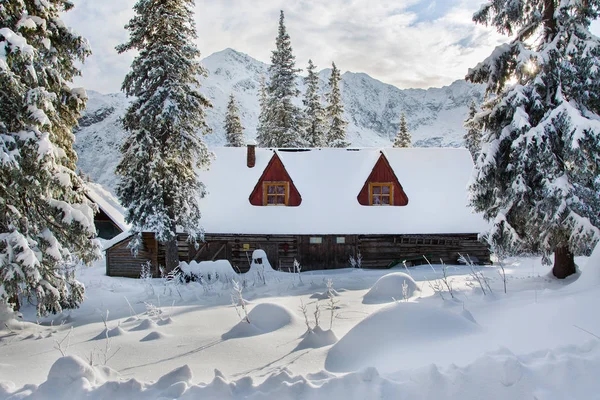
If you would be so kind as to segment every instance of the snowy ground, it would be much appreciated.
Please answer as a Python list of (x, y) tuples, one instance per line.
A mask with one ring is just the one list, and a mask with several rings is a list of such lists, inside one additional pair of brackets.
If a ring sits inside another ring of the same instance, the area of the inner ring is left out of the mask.
[[(583, 272), (578, 281), (559, 282), (547, 277), (550, 267), (542, 266), (538, 258), (516, 258), (507, 263), (507, 295), (496, 267), (482, 267), (493, 291), (484, 294), (466, 266), (447, 267), (455, 299), (445, 289), (441, 295), (434, 290), (442, 274), (440, 265), (409, 268), (412, 281), (404, 268), (380, 271), (351, 269), (295, 274), (281, 273), (267, 274), (266, 283), (253, 273), (247, 274), (244, 292), (251, 325), (241, 321), (231, 301), (232, 284), (220, 282), (202, 286), (198, 282), (175, 287), (155, 278), (150, 284), (141, 280), (105, 277), (103, 260), (78, 274), (86, 286), (86, 300), (78, 310), (36, 321), (31, 308), (24, 310), (24, 323), (9, 323), (10, 330), (0, 330), (0, 398), (109, 398), (268, 398), (287, 399), (304, 398), (509, 399), (600, 399), (600, 318), (600, 250), (595, 257), (576, 259)], [(320, 328), (307, 335), (304, 317), (299, 308), (304, 303), (312, 328), (317, 298), (321, 309)], [(331, 331), (327, 281), (332, 279), (336, 313)], [(108, 344), (103, 320), (108, 313)]]

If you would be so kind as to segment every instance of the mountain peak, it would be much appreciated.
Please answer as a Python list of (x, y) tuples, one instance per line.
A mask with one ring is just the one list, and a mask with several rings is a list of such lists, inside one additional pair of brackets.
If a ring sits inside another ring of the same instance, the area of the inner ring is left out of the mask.
[[(464, 132), (463, 122), (467, 115), (470, 102), (474, 99), (478, 102), (483, 98), (484, 86), (458, 81), (442, 88), (400, 90), (396, 87), (382, 82), (364, 73), (346, 71), (342, 76), (342, 98), (344, 105), (348, 139), (356, 147), (389, 146), (398, 129), (401, 113), (405, 114), (415, 147), (448, 146), (456, 147), (462, 145)], [(268, 78), (268, 65), (234, 49), (228, 48), (205, 57), (202, 62), (208, 72), (208, 76), (202, 78), (201, 92), (210, 100), (213, 107), (206, 110), (206, 121), (213, 133), (203, 137), (209, 147), (220, 146), (225, 144), (224, 120), (229, 96), (233, 94), (238, 102), (245, 137), (248, 142), (255, 137), (259, 112), (258, 95), (261, 78)], [(125, 134), (119, 120), (126, 110), (131, 99), (121, 93), (108, 95), (90, 92), (87, 107), (77, 133), (76, 147), (79, 155), (78, 167), (95, 181), (112, 187), (116, 183), (113, 171), (120, 157), (119, 149)], [(332, 69), (326, 68), (319, 72), (322, 94), (328, 92), (327, 81)], [(303, 94), (305, 86), (299, 75), (296, 83)], [(295, 104), (302, 107), (302, 95), (295, 99)]]
[(217, 65), (217, 64), (221, 67), (226, 67), (232, 63), (236, 64), (257, 65), (263, 66), (267, 64), (265, 64), (242, 52), (240, 52), (231, 48), (226, 48), (226, 49), (216, 52), (206, 57), (201, 62), (208, 67), (210, 65)]

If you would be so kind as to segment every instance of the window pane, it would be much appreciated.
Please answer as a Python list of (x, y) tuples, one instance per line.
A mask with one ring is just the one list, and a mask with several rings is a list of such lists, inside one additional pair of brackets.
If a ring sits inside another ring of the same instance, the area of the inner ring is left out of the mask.
[(275, 204), (276, 198), (276, 196), (270, 195), (268, 195), (267, 198), (267, 204)]
[(285, 196), (275, 196), (277, 200), (277, 204), (285, 204)]
[(390, 197), (389, 195), (387, 196), (382, 196), (382, 204), (386, 205), (390, 205)]
[(382, 193), (385, 194), (389, 194), (390, 192), (390, 186), (387, 185), (382, 187)]
[(374, 195), (373, 198), (373, 203), (374, 205), (378, 205), (382, 203), (381, 202), (380, 195)]
[(285, 186), (283, 185), (279, 185), (275, 188), (277, 188), (277, 193), (281, 194), (285, 194)]
[(270, 186), (267, 186), (267, 193), (272, 194), (276, 193), (276, 186), (272, 185), (268, 185)]
[(374, 194), (380, 194), (381, 192), (381, 187), (379, 186), (374, 186), (372, 187), (373, 193)]

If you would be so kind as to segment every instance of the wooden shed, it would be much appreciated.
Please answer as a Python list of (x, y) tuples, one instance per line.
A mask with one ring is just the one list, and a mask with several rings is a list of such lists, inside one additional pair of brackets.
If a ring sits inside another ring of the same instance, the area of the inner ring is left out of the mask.
[(89, 182), (86, 185), (86, 195), (97, 207), (97, 211), (94, 216), (94, 222), (97, 232), (98, 237), (104, 239), (111, 239), (128, 230), (130, 225), (126, 223), (124, 217), (124, 212), (117, 200), (113, 195), (98, 184)]
[[(265, 249), (271, 265), (285, 271), (292, 269), (294, 259), (298, 260), (304, 270), (348, 267), (350, 257), (362, 256), (362, 266), (370, 268), (385, 268), (403, 261), (413, 264), (424, 263), (424, 255), (434, 262), (456, 263), (460, 254), (468, 255), (482, 263), (489, 263), (489, 248), (478, 240), (478, 234), (488, 227), (482, 217), (468, 208), (466, 188), (473, 166), (469, 152), (464, 149), (329, 149), (271, 149), (219, 148), (214, 150), (217, 156), (210, 169), (199, 174), (200, 180), (206, 184), (209, 194), (200, 201), (205, 240), (196, 247), (187, 243), (185, 233), (179, 239), (181, 261), (200, 261), (226, 259), (242, 272), (248, 269), (252, 250)], [(127, 248), (129, 238), (125, 237), (107, 250), (107, 275), (139, 276), (139, 265), (150, 260), (157, 271), (157, 265), (164, 265), (164, 250), (151, 234), (144, 234), (144, 248), (134, 260)]]

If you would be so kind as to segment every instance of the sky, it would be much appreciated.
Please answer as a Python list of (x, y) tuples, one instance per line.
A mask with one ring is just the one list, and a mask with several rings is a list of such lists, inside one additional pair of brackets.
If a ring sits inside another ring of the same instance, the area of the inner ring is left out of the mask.
[[(320, 69), (329, 67), (333, 60), (341, 71), (364, 72), (377, 79), (403, 89), (439, 87), (464, 78), (468, 70), (489, 55), (495, 46), (508, 40), (490, 28), (472, 23), (472, 15), (485, 0), (196, 0), (195, 13), (198, 35), (197, 44), (203, 57), (226, 48), (232, 48), (268, 64), (274, 48), (280, 10), (284, 10), (286, 22), (298, 68), (305, 69), (310, 58)], [(118, 92), (135, 55), (133, 52), (118, 54), (114, 46), (127, 41), (128, 33), (123, 27), (133, 15), (134, 0), (72, 0), (76, 7), (62, 16), (65, 23), (90, 41), (93, 53), (82, 66), (82, 77), (77, 78), (73, 84), (103, 93)]]

